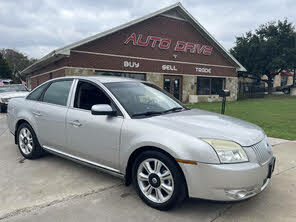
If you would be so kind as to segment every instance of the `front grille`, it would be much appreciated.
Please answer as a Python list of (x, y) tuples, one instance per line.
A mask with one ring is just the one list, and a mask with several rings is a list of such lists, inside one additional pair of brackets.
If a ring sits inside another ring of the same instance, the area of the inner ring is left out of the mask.
[(262, 141), (250, 147), (253, 149), (260, 164), (263, 164), (267, 162), (272, 156), (272, 152), (270, 146), (267, 146), (266, 139), (263, 139)]

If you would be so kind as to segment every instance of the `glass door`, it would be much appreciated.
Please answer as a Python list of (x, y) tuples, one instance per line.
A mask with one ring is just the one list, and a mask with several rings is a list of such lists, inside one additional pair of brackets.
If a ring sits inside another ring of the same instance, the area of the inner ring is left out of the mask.
[(165, 75), (164, 78), (164, 89), (171, 94), (176, 98), (179, 100), (183, 99), (182, 98), (182, 76), (173, 76)]

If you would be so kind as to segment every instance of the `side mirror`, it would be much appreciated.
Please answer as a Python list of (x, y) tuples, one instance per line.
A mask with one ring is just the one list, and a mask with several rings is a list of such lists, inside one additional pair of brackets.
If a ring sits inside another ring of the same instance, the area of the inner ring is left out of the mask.
[(115, 116), (117, 112), (113, 110), (111, 106), (107, 104), (96, 104), (98, 105), (94, 105), (91, 107), (91, 111), (92, 115), (104, 115)]

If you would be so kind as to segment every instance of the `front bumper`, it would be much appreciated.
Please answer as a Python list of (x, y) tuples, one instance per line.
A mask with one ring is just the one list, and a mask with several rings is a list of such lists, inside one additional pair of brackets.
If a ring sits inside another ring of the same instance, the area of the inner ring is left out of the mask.
[(181, 166), (185, 175), (186, 180), (188, 187), (189, 196), (192, 197), (212, 200), (225, 201), (241, 200), (249, 198), (263, 191), (267, 186), (270, 180), (270, 172), (274, 171), (270, 168), (271, 162), (275, 161), (273, 156), (268, 162), (263, 165), (252, 162), (233, 164), (213, 164), (199, 163), (197, 165), (182, 164)]

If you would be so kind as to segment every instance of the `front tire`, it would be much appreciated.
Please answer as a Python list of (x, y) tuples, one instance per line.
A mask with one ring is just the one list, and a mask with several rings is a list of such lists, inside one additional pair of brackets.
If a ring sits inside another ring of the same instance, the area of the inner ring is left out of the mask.
[(185, 180), (182, 172), (180, 168), (174, 160), (167, 155), (161, 152), (155, 151), (145, 151), (138, 156), (133, 166), (132, 176), (134, 185), (138, 194), (143, 201), (148, 205), (153, 208), (160, 210), (168, 210), (180, 203), (187, 197), (187, 188)]
[(19, 127), (16, 134), (18, 143), (18, 146), (21, 153), (26, 159), (36, 159), (42, 156), (45, 152), (40, 145), (37, 138), (35, 133), (31, 126), (27, 123), (24, 123), (19, 126)]

